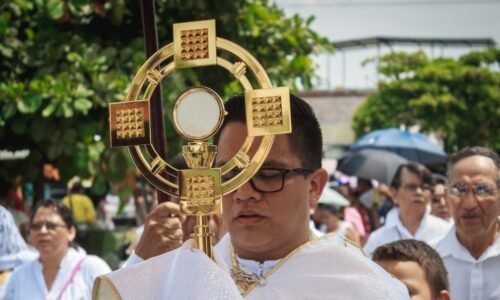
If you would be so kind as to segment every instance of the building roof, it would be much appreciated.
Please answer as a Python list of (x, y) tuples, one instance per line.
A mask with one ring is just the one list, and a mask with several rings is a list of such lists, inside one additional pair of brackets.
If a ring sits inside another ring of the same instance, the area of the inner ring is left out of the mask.
[(496, 42), (490, 38), (426, 38), (404, 37), (370, 37), (368, 38), (364, 38), (339, 41), (334, 41), (333, 44), (336, 49), (340, 49), (359, 48), (372, 46), (385, 45), (389, 46), (398, 45), (421, 45), (452, 46), (456, 46), (460, 47), (467, 46), (493, 47), (496, 46)]
[(308, 98), (315, 98), (322, 97), (320, 98), (327, 97), (333, 100), (338, 97), (347, 97), (356, 96), (365, 97), (375, 93), (377, 91), (374, 89), (336, 89), (334, 90), (317, 90), (301, 91), (297, 93), (299, 97)]

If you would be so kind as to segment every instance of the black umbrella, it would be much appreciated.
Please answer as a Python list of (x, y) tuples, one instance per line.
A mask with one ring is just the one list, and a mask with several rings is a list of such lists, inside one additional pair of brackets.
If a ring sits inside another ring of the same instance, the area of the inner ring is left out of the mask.
[(388, 151), (373, 149), (361, 149), (359, 150), (347, 152), (339, 161), (337, 169), (338, 170), (348, 175), (366, 179), (375, 179), (388, 185), (390, 184), (395, 173), (398, 167), (402, 164), (408, 163), (408, 160), (398, 155)]
[(370, 148), (387, 150), (397, 154), (411, 161), (415, 161), (425, 165), (440, 164), (445, 164), (447, 161), (447, 154), (442, 150), (440, 146), (430, 140), (426, 136), (422, 134), (394, 128), (388, 128), (374, 131), (365, 135), (352, 144), (350, 149), (355, 150)]

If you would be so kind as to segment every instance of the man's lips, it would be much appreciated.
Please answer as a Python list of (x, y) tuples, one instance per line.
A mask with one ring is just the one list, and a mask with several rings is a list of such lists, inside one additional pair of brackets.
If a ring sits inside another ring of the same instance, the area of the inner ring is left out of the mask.
[(261, 214), (257, 212), (252, 210), (247, 210), (249, 211), (242, 211), (237, 214), (235, 218), (236, 221), (243, 224), (254, 224), (260, 222), (266, 217)]
[(461, 218), (467, 221), (475, 220), (480, 219), (480, 216), (476, 215), (462, 215)]

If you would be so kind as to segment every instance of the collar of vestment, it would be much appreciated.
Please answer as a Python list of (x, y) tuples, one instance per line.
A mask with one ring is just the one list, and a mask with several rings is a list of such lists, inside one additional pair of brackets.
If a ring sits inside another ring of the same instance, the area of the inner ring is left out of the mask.
[(237, 256), (236, 255), (237, 262), (240, 268), (247, 272), (247, 273), (251, 273), (255, 274), (259, 276), (263, 276), (263, 274), (267, 273), (281, 260), (269, 260), (261, 262), (255, 261), (253, 260), (243, 259)]
[(253, 291), (258, 286), (266, 286), (268, 278), (298, 252), (303, 249), (321, 240), (336, 237), (343, 240), (341, 243), (345, 246), (353, 246), (362, 252), (363, 251), (349, 240), (340, 238), (336, 233), (327, 234), (318, 238), (315, 234), (311, 232), (309, 241), (301, 245), (289, 253), (288, 255), (281, 259), (277, 260), (272, 260), (261, 262), (238, 258), (234, 251), (231, 243), (229, 243), (231, 259), (231, 263), (230, 272), (232, 277), (242, 296), (245, 297)]

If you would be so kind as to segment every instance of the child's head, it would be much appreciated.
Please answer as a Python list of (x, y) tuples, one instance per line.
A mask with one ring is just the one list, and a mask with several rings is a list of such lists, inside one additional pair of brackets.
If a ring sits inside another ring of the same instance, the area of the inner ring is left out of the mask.
[(405, 284), (409, 291), (412, 300), (421, 299), (450, 299), (448, 291), (449, 286), (447, 276), (447, 272), (442, 260), (436, 251), (425, 243), (420, 241), (407, 239), (409, 240), (401, 240), (380, 246), (375, 251), (373, 255), (373, 260), (386, 270)]
[(336, 231), (340, 227), (340, 222), (343, 218), (343, 207), (337, 206), (339, 205), (319, 203), (317, 207), (313, 216), (313, 219), (317, 222), (325, 226), (327, 233)]

